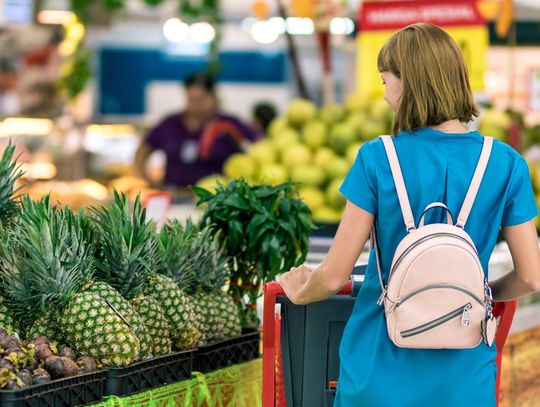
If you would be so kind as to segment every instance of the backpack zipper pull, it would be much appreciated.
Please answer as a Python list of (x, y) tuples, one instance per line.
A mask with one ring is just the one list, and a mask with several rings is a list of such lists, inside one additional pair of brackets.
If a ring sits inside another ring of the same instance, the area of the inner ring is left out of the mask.
[(396, 302), (392, 304), (392, 305), (388, 311), (387, 314), (389, 314), (394, 311), (394, 310), (401, 302), (401, 297), (397, 298)]
[(382, 305), (386, 297), (387, 291), (387, 287), (386, 285), (382, 291), (381, 295), (377, 301), (377, 305)]
[(470, 310), (472, 307), (470, 303), (469, 302), (463, 309), (463, 311), (461, 319), (461, 326), (466, 327), (470, 325)]

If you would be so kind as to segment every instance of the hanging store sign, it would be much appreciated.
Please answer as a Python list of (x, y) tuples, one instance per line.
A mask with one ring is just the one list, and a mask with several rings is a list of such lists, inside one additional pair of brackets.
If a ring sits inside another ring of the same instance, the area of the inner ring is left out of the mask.
[(414, 23), (421, 22), (428, 22), (439, 26), (449, 33), (461, 48), (468, 68), (473, 91), (484, 90), (484, 76), (486, 69), (486, 56), (489, 43), (489, 35), (485, 20), (479, 12), (476, 0), (437, 1), (436, 3), (428, 0), (420, 1), (407, 1), (364, 2), (360, 10), (360, 34), (358, 38), (358, 91), (371, 97), (376, 97), (382, 95), (384, 90), (378, 79), (377, 60), (378, 53), (388, 39), (398, 30)]

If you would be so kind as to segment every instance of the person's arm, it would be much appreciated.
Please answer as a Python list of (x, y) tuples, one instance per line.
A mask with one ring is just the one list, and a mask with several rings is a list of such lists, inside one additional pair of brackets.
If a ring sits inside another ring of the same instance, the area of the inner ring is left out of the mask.
[(362, 209), (349, 201), (347, 201), (343, 216), (328, 254), (320, 266), (313, 270), (305, 266), (294, 268), (278, 277), (278, 281), (291, 301), (296, 304), (305, 304), (326, 299), (338, 292), (346, 283), (359, 256), (370, 234), (375, 217), (369, 212)]
[(134, 162), (137, 176), (138, 176), (150, 182), (150, 178), (146, 170), (146, 163), (149, 157), (154, 150), (150, 145), (143, 141), (138, 148), (135, 154), (135, 158)]
[(503, 234), (505, 239), (508, 244), (512, 257), (514, 266), (514, 270), (497, 280), (491, 283), (493, 295), (495, 301), (508, 301), (536, 291), (540, 291), (540, 249), (535, 226), (533, 221), (530, 221), (514, 226), (503, 227)]

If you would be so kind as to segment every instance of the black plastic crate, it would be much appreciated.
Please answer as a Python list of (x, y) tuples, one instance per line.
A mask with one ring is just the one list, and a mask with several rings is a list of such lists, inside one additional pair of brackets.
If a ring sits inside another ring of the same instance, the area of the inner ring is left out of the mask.
[(103, 398), (104, 394), (106, 379), (106, 370), (100, 370), (100, 371), (53, 381), (49, 383), (33, 386), (20, 390), (0, 391), (0, 407), (56, 407), (85, 405), (99, 402)]
[(194, 351), (183, 351), (150, 359), (145, 361), (135, 363), (125, 368), (110, 368), (107, 372), (107, 378), (105, 391), (105, 395), (125, 396), (150, 389), (156, 387), (180, 381), (191, 378)]
[(202, 373), (206, 373), (227, 367), (231, 365), (247, 362), (260, 357), (260, 333), (256, 330), (244, 330), (242, 335), (238, 337), (214, 343), (196, 350), (194, 362), (194, 370)]

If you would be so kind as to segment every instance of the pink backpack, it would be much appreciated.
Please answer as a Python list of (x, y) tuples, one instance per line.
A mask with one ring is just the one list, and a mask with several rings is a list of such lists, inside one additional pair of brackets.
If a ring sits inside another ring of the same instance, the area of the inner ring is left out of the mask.
[[(464, 227), (471, 210), (491, 154), (493, 138), (485, 138), (479, 161), (455, 226), (451, 214), (445, 203), (435, 202), (426, 207), (416, 228), (396, 151), (391, 136), (381, 136), (390, 165), (406, 228), (408, 233), (399, 244), (394, 255), (387, 283), (383, 282), (374, 227), (372, 237), (372, 243), (375, 250), (382, 294), (377, 304), (384, 304), (389, 337), (396, 346), (407, 348), (447, 349), (474, 348), (483, 340), (488, 346), (493, 342), (498, 322), (492, 315), (492, 299), (491, 292), (484, 274), (476, 247)], [(447, 223), (424, 225), (424, 218), (427, 211), (437, 207), (445, 209), (447, 213)]]

